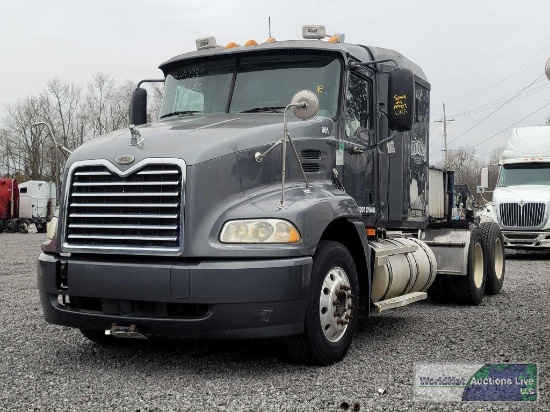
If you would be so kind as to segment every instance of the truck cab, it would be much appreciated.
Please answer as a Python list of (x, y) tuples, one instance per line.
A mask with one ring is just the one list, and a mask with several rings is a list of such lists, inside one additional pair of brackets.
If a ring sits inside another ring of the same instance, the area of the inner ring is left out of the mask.
[[(497, 244), (498, 226), (483, 234), (472, 221), (452, 221), (449, 195), (453, 189), (453, 173), (428, 167), (429, 96), (430, 86), (421, 68), (399, 53), (389, 49), (346, 43), (343, 35), (327, 36), (324, 26), (304, 26), (302, 40), (230, 43), (223, 47), (213, 38), (197, 39), (197, 50), (177, 56), (159, 65), (164, 74), (164, 94), (159, 121), (146, 123), (147, 92), (138, 86), (132, 98), (129, 129), (117, 131), (87, 142), (72, 153), (66, 164), (56, 233), (44, 245), (39, 260), (38, 288), (46, 321), (77, 328), (91, 340), (106, 344), (120, 337), (141, 337), (156, 334), (191, 337), (240, 338), (284, 337), (292, 357), (307, 363), (326, 365), (343, 359), (350, 345), (360, 314), (396, 308), (428, 297), (442, 301), (452, 295), (465, 303), (479, 304), (485, 293), (487, 280), (486, 264), (495, 258), (485, 247)], [(503, 265), (493, 290), (498, 294), (503, 280)]]
[(550, 203), (550, 147), (548, 143), (550, 136), (550, 126), (513, 128), (508, 144), (499, 162), (499, 174), (497, 183), (493, 193), (493, 201), (484, 207), (482, 213), (482, 219), (497, 222), (502, 230), (506, 247), (529, 249), (550, 247), (550, 222), (548, 218)]

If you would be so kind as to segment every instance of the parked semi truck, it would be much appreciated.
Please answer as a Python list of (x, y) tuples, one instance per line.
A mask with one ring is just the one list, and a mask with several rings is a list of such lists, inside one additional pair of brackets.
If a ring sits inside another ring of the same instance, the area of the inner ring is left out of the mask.
[[(499, 174), (493, 194), (492, 201), (485, 205), (480, 215), (482, 221), (497, 222), (502, 231), (505, 246), (509, 248), (550, 248), (550, 223), (548, 216), (550, 201), (550, 126), (513, 128), (506, 147), (499, 161)], [(487, 187), (487, 179), (483, 179), (482, 186)]]
[(0, 233), (3, 231), (10, 233), (18, 232), (28, 233), (32, 224), (38, 232), (45, 233), (47, 223), (53, 215), (56, 207), (56, 191), (54, 182), (38, 181), (30, 181), (20, 184), (14, 179), (0, 179)]
[(350, 346), (360, 313), (371, 314), (427, 298), (478, 305), (486, 294), (499, 293), (504, 277), (503, 239), (497, 224), (452, 219), (453, 172), (429, 167), (429, 82), (419, 66), (395, 51), (343, 42), (343, 35), (327, 36), (324, 26), (304, 26), (302, 40), (231, 43), (221, 48), (213, 37), (197, 40), (197, 50), (174, 57), (159, 66), (164, 74), (164, 94), (159, 121), (146, 123), (147, 92), (138, 85), (131, 102), (129, 128), (92, 140), (74, 151), (67, 161), (56, 229), (39, 257), (38, 286), (44, 317), (48, 322), (80, 329), (92, 341), (108, 344), (121, 337), (145, 338), (149, 333), (187, 337), (242, 338), (284, 337), (292, 357), (302, 362), (325, 365), (341, 360)]

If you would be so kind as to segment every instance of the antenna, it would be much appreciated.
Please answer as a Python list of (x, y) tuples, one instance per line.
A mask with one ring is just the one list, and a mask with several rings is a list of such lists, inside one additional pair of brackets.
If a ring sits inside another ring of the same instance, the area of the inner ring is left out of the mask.
[(270, 39), (271, 37), (271, 30), (270, 15), (268, 18), (269, 37)]

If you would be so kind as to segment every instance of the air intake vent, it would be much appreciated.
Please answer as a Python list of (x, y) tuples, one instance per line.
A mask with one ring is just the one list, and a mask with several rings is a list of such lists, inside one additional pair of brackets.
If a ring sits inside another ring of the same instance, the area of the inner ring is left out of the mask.
[(301, 151), (301, 156), (303, 159), (314, 160), (320, 160), (321, 158), (321, 152), (320, 150), (310, 149), (306, 149)]
[(319, 164), (315, 163), (302, 163), (302, 166), (304, 170), (304, 172), (309, 173), (316, 173), (320, 172), (321, 168)]
[(542, 226), (545, 222), (545, 203), (503, 203), (499, 205), (500, 218), (502, 226), (518, 228), (537, 228)]
[(173, 254), (182, 251), (183, 220), (182, 216), (184, 165), (176, 164), (157, 163), (159, 159), (150, 162), (144, 161), (125, 172), (121, 172), (108, 162), (99, 165), (87, 164), (74, 168), (68, 188), (66, 222), (64, 237), (64, 250), (76, 250), (84, 252)]

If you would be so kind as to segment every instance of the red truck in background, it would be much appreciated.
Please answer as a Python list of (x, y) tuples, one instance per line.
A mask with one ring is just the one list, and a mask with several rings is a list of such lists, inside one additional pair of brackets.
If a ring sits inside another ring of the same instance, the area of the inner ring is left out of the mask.
[(18, 231), (22, 233), (37, 231), (42, 233), (46, 232), (47, 223), (53, 215), (56, 205), (56, 188), (54, 182), (36, 181), (30, 181), (20, 184), (14, 179), (4, 179), (0, 178), (0, 233), (4, 231), (11, 233)]

